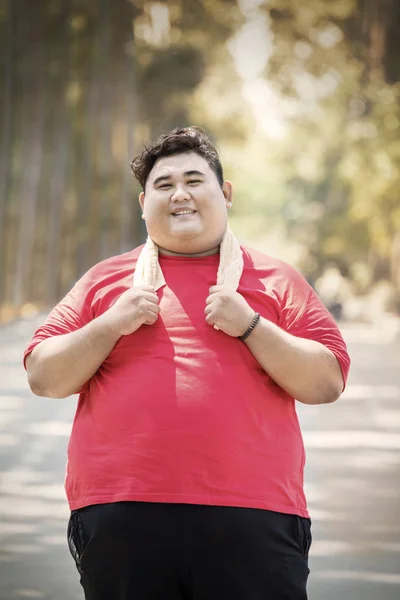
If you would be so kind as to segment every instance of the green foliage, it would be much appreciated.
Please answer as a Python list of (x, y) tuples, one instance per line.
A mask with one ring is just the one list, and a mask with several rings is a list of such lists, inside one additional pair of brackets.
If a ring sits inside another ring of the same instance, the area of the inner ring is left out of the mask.
[(398, 192), (400, 165), (399, 137), (400, 119), (399, 97), (400, 89), (399, 76), (394, 81), (393, 72), (400, 73), (400, 59), (392, 44), (393, 24), (399, 18), (395, 3), (389, 1), (377, 9), (364, 2), (337, 0), (331, 2), (272, 0), (265, 3), (274, 37), (275, 49), (268, 66), (267, 79), (283, 97), (291, 98), (295, 109), (288, 119), (290, 125), (289, 136), (279, 147), (279, 163), (289, 166), (283, 212), (290, 238), (298, 241), (306, 247), (305, 263), (312, 259), (315, 274), (320, 273), (333, 259), (347, 275), (355, 261), (362, 261), (372, 269), (372, 281), (390, 275), (394, 241), (400, 230), (400, 202)]

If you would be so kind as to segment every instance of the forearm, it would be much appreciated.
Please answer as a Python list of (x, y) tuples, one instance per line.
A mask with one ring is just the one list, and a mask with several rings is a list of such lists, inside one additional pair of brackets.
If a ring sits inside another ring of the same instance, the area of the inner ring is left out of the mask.
[(333, 402), (339, 397), (343, 387), (343, 379), (339, 364), (332, 352), (320, 343), (291, 335), (276, 325), (265, 319), (260, 319), (259, 323), (245, 342), (256, 359), (271, 378), (291, 396), (306, 404), (317, 404)]
[(104, 316), (99, 317), (77, 331), (47, 339), (37, 345), (27, 359), (28, 379), (32, 392), (40, 396), (59, 398), (64, 398), (78, 391), (94, 374), (109, 354), (120, 336), (110, 328)]

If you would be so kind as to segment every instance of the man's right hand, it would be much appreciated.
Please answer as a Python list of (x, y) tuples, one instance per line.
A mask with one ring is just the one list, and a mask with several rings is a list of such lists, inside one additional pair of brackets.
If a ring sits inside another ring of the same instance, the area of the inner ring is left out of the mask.
[(142, 285), (137, 287), (129, 289), (121, 295), (115, 303), (103, 316), (103, 318), (107, 324), (117, 335), (121, 336), (128, 335), (134, 332), (143, 325), (151, 325), (155, 323), (158, 317), (160, 311), (159, 300), (154, 288), (148, 285)]
[(36, 346), (26, 360), (29, 384), (33, 393), (40, 396), (56, 398), (64, 398), (78, 391), (93, 376), (110, 353), (120, 337), (134, 332), (143, 324), (154, 324), (160, 311), (159, 300), (153, 287), (142, 285), (128, 290), (121, 295), (112, 307), (101, 315), (75, 331), (62, 335), (55, 335), (44, 340)]

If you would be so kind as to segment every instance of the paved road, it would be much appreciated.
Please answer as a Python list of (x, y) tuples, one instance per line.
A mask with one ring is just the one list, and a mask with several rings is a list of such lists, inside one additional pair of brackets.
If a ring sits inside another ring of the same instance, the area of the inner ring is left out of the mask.
[[(307, 450), (306, 489), (313, 522), (314, 541), (311, 554), (310, 600), (400, 600), (400, 341), (394, 341), (390, 327), (373, 330), (361, 325), (343, 328), (353, 360), (352, 372), (345, 396), (334, 405), (315, 407), (298, 406)], [(76, 402), (74, 398), (59, 401), (36, 398), (29, 391), (20, 364), (21, 352), (38, 321), (32, 320), (17, 323), (0, 330), (0, 600), (35, 598), (50, 600), (82, 600), (78, 577), (66, 547), (65, 535), (68, 512), (63, 486), (66, 445)]]

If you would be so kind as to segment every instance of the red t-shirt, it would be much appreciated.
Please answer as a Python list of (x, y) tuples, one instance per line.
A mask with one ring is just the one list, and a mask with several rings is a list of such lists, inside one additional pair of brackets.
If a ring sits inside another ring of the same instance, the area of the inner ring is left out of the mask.
[[(99, 369), (81, 391), (68, 448), (66, 491), (71, 509), (97, 504), (121, 501), (139, 501), (249, 507), (308, 516), (303, 488), (304, 448), (293, 399), (267, 375), (244, 343), (217, 330), (205, 322), (204, 308), (210, 287), (216, 283), (219, 254), (202, 258), (159, 257), (167, 285), (159, 290), (161, 312), (156, 323), (121, 338)], [(243, 247), (244, 269), (238, 290), (257, 313), (294, 335), (319, 341), (331, 350), (339, 361), (345, 381), (349, 368), (349, 359), (344, 342), (333, 319), (303, 277), (288, 264)], [(25, 352), (25, 357), (43, 339), (77, 330), (106, 311), (119, 296), (132, 285), (134, 269), (141, 247), (129, 252), (103, 261), (88, 271), (50, 314), (43, 326), (38, 329)]]

